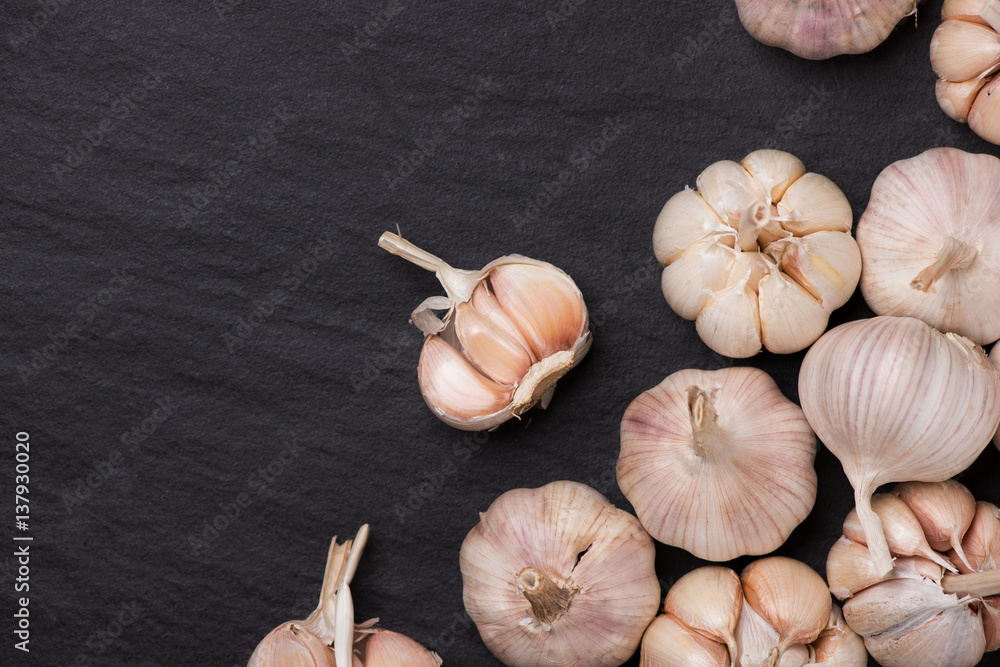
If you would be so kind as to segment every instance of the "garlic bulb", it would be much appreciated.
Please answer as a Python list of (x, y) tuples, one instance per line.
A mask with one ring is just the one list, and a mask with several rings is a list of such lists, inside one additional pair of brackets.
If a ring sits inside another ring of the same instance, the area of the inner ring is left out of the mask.
[(984, 345), (1000, 339), (1000, 258), (1000, 199), (993, 194), (1000, 191), (1000, 159), (986, 154), (973, 155), (954, 148), (935, 148), (910, 159), (898, 161), (883, 170), (874, 183), (868, 207), (859, 220), (856, 233), (864, 264), (860, 289), (875, 314), (917, 317), (939, 330), (956, 332)]
[(845, 623), (822, 578), (802, 562), (782, 557), (769, 557), (750, 563), (739, 577), (729, 568), (711, 566), (696, 569), (680, 578), (668, 593), (664, 603), (664, 614), (656, 618), (643, 636), (640, 667), (800, 667), (804, 665), (826, 665), (830, 667), (864, 667), (867, 663), (867, 653), (861, 640)]
[[(378, 242), (381, 247), (435, 273), (448, 296), (427, 298), (412, 314), (412, 321), (426, 336), (418, 367), (418, 379), (423, 397), (437, 418), (462, 431), (490, 429), (538, 404), (546, 408), (558, 379), (583, 358), (591, 344), (587, 310), (580, 291), (569, 276), (551, 264), (516, 255), (505, 256), (488, 264), (480, 271), (458, 270), (393, 233), (385, 232)], [(441, 319), (433, 311), (447, 311)]]
[(1000, 68), (1000, 0), (945, 0), (942, 10), (943, 21), (933, 35), (930, 48), (931, 65), (939, 78), (936, 88), (936, 95), (940, 106), (951, 119), (969, 125), (980, 137), (995, 144), (1000, 144), (1000, 98), (995, 94), (1000, 87), (1000, 78), (994, 75)]
[(618, 484), (635, 509), (643, 526), (656, 540), (688, 550), (700, 558), (722, 562), (742, 555), (760, 555), (775, 550), (810, 512), (816, 497), (817, 477), (813, 466), (817, 442), (800, 408), (783, 396), (774, 381), (763, 371), (753, 368), (729, 368), (717, 371), (683, 370), (669, 376), (659, 385), (641, 394), (627, 409), (621, 424), (621, 450), (617, 468)]
[(879, 575), (867, 550), (849, 530), (850, 515), (844, 527), (844, 535), (831, 549), (826, 567), (832, 593), (844, 602), (844, 617), (852, 629), (863, 637), (866, 648), (880, 664), (901, 667), (970, 667), (979, 663), (984, 652), (1000, 648), (1000, 509), (988, 503), (977, 503), (962, 484), (950, 480), (936, 483), (906, 483), (898, 485), (886, 497), (896, 509), (879, 515), (887, 534), (911, 533), (914, 517), (921, 528), (911, 541), (934, 545), (934, 552), (912, 556), (907, 546), (889, 541), (890, 552), (897, 557), (891, 571)]
[(679, 316), (696, 321), (696, 328), (703, 341), (717, 353), (742, 359), (758, 353), (762, 345), (772, 352), (787, 353), (803, 350), (825, 331), (830, 313), (851, 298), (861, 272), (861, 257), (851, 233), (852, 209), (840, 189), (824, 176), (807, 172), (801, 161), (786, 152), (760, 149), (745, 157), (741, 164), (726, 160), (710, 165), (697, 177), (697, 191), (687, 189), (674, 195), (663, 208), (654, 227), (653, 243), (656, 257), (663, 267), (662, 290), (669, 305)]
[(879, 516), (872, 510), (871, 495), (880, 484), (908, 480), (934, 482), (952, 477), (967, 468), (985, 448), (1000, 422), (1000, 377), (980, 347), (968, 339), (953, 333), (942, 334), (917, 319), (886, 316), (846, 323), (825, 334), (806, 354), (799, 373), (799, 396), (806, 418), (820, 440), (838, 457), (854, 489), (858, 518), (877, 573), (880, 577), (893, 569), (889, 549)]
[(660, 589), (654, 569), (655, 550), (652, 541), (633, 516), (614, 507), (600, 494), (584, 484), (559, 480), (537, 489), (514, 489), (496, 499), (464, 541), (460, 556), (466, 610), (478, 628), (485, 644), (504, 664), (513, 667), (612, 667), (622, 664), (635, 652), (644, 630), (656, 613)]
[(870, 51), (884, 41), (901, 19), (916, 12), (916, 0), (859, 0), (847, 3), (830, 0), (799, 2), (795, 0), (735, 0), (741, 21), (749, 33), (760, 42), (785, 49), (803, 58), (815, 60), (828, 58), (842, 54), (857, 54)]

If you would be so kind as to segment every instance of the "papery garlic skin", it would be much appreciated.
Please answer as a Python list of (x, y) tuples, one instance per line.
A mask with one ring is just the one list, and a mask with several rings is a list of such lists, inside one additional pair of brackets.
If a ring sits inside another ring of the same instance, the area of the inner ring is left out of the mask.
[[(388, 231), (380, 237), (379, 246), (435, 273), (448, 296), (427, 298), (412, 314), (412, 322), (426, 335), (418, 366), (418, 380), (424, 400), (438, 418), (457, 429), (473, 431), (491, 429), (537, 405), (546, 408), (557, 381), (584, 358), (591, 344), (588, 313), (579, 289), (569, 276), (551, 264), (516, 255), (499, 258), (478, 271), (457, 270), (435, 256)], [(447, 311), (442, 319), (433, 312)]]
[(561, 480), (536, 489), (514, 489), (497, 498), (463, 542), (460, 558), (465, 606), (484, 642), (497, 658), (510, 667), (617, 667), (635, 652), (645, 629), (656, 613), (660, 589), (653, 565), (655, 550), (652, 541), (634, 517), (614, 507), (601, 494), (582, 484)]
[(942, 334), (916, 318), (878, 317), (846, 323), (824, 334), (805, 355), (799, 375), (799, 396), (803, 411), (817, 437), (838, 457), (855, 491), (856, 508), (879, 576), (892, 570), (889, 549), (879, 520), (871, 508), (871, 495), (880, 484), (896, 481), (941, 481), (962, 472), (978, 457), (1000, 425), (1000, 377), (979, 345), (954, 333)]
[(796, 2), (792, 0), (735, 0), (741, 21), (749, 33), (760, 42), (785, 49), (805, 59), (824, 59), (843, 54), (856, 54), (868, 52), (883, 42), (903, 17), (916, 13), (916, 2), (912, 0), (857, 0), (848, 4), (832, 0), (818, 0), (811, 2)]
[(667, 201), (657, 219), (653, 235), (654, 254), (664, 267), (661, 286), (666, 301), (679, 316), (696, 321), (696, 330), (707, 345), (720, 354), (738, 359), (753, 356), (763, 347), (775, 353), (791, 353), (808, 347), (826, 328), (830, 313), (844, 304), (852, 295), (861, 273), (861, 255), (851, 234), (852, 210), (841, 190), (823, 175), (808, 173), (800, 160), (787, 152), (761, 149), (746, 156), (741, 163), (725, 160), (710, 165), (697, 177), (697, 190), (684, 189)]
[(949, 117), (959, 122), (968, 123), (973, 131), (985, 140), (1000, 145), (1000, 106), (997, 95), (1000, 79), (995, 75), (1000, 67), (1000, 0), (945, 0), (942, 10), (943, 21), (934, 32), (930, 47), (931, 64), (939, 78), (936, 89), (938, 103)]
[(897, 161), (883, 170), (873, 185), (870, 203), (859, 220), (856, 233), (864, 266), (859, 287), (875, 314), (917, 317), (939, 330), (955, 332), (986, 345), (1000, 338), (1000, 219), (1000, 198), (991, 194), (1000, 191), (1000, 159), (987, 154), (969, 154), (956, 148), (936, 148), (909, 159)]
[(685, 370), (670, 375), (659, 385), (638, 396), (627, 409), (621, 424), (621, 449), (617, 467), (618, 485), (632, 504), (643, 526), (656, 540), (688, 550), (700, 558), (722, 562), (743, 555), (760, 555), (775, 550), (810, 512), (816, 497), (817, 479), (814, 467), (816, 440), (800, 408), (783, 396), (774, 381), (760, 369), (735, 367), (717, 371)]

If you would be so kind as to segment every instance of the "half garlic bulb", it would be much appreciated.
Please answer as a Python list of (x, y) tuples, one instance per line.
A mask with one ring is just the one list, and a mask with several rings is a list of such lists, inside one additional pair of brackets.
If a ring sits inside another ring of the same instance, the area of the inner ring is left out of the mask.
[[(469, 431), (490, 429), (538, 404), (546, 408), (558, 379), (583, 359), (591, 344), (587, 309), (580, 291), (569, 276), (551, 264), (516, 255), (505, 256), (488, 264), (480, 271), (459, 270), (388, 231), (378, 240), (381, 247), (435, 273), (449, 296), (427, 298), (412, 314), (412, 322), (426, 335), (418, 367), (418, 379), (424, 400), (439, 419), (456, 428)], [(443, 320), (433, 313), (446, 310)]]
[(1000, 67), (1000, 0), (945, 0), (942, 10), (943, 21), (933, 35), (930, 48), (930, 56), (933, 69), (939, 77), (936, 87), (937, 100), (942, 109), (952, 119), (969, 125), (981, 138), (1000, 145), (1000, 77), (994, 76)]
[(935, 482), (950, 478), (966, 469), (990, 442), (1000, 422), (1000, 376), (977, 343), (953, 333), (943, 334), (917, 319), (885, 316), (842, 324), (824, 335), (806, 354), (799, 373), (799, 397), (805, 415), (818, 437), (838, 457), (855, 491), (858, 520), (878, 576), (892, 571), (890, 548), (883, 525), (873, 507), (871, 495), (881, 484), (906, 480)]
[(916, 12), (916, 0), (857, 0), (848, 3), (835, 0), (816, 0), (808, 2), (799, 2), (795, 0), (735, 0), (743, 26), (753, 37), (766, 45), (780, 47), (806, 59), (824, 59), (843, 54), (857, 54), (870, 51), (884, 41), (901, 19)]
[(852, 209), (839, 187), (822, 175), (807, 172), (802, 162), (790, 154), (775, 150), (758, 150), (750, 154), (740, 163), (723, 161), (712, 164), (697, 177), (697, 190), (686, 189), (672, 197), (663, 208), (654, 227), (653, 242), (656, 257), (663, 267), (662, 291), (670, 307), (680, 316), (696, 321), (696, 328), (703, 341), (717, 353), (742, 359), (759, 353), (762, 345), (772, 352), (789, 353), (806, 348), (825, 331), (830, 313), (851, 298), (861, 272), (861, 256), (851, 233)]
[(805, 665), (827, 665), (831, 667), (864, 667), (867, 663), (867, 653), (860, 637), (845, 624), (839, 608), (832, 603), (826, 584), (816, 572), (801, 562), (783, 557), (771, 557), (751, 562), (739, 577), (729, 568), (713, 566), (698, 568), (680, 578), (666, 595), (662, 614), (649, 626), (642, 640), (640, 667), (798, 667)]
[(853, 512), (844, 523), (844, 535), (835, 543), (828, 556), (827, 573), (832, 593), (845, 602), (843, 610), (848, 624), (863, 637), (867, 649), (880, 664), (901, 667), (971, 667), (979, 663), (985, 651), (1000, 649), (1000, 552), (1000, 509), (990, 503), (976, 502), (966, 487), (951, 480), (939, 483), (907, 483), (896, 486), (891, 493), (877, 495), (873, 503), (889, 538), (889, 548), (896, 559), (891, 571), (879, 576), (865, 546)]
[(688, 550), (697, 557), (721, 562), (743, 555), (760, 555), (774, 551), (812, 510), (818, 488), (815, 469), (816, 439), (801, 409), (782, 395), (774, 381), (763, 371), (753, 368), (729, 368), (717, 371), (683, 370), (669, 376), (659, 385), (641, 394), (627, 409), (621, 424), (621, 450), (617, 468), (618, 485), (633, 505), (643, 526), (656, 540)]
[(586, 485), (560, 480), (537, 489), (518, 489), (506, 492), (495, 500), (463, 542), (460, 557), (466, 611), (477, 626), (485, 644), (504, 664), (513, 667), (615, 667), (626, 661), (635, 651), (645, 629), (656, 613), (660, 591), (654, 568), (655, 549), (652, 541), (633, 516), (614, 507), (600, 494)]
[(1000, 225), (1000, 159), (987, 154), (970, 154), (954, 148), (936, 148), (909, 159), (898, 161), (884, 169), (874, 183), (869, 204), (859, 221), (856, 234), (864, 264), (860, 289), (875, 314), (916, 317), (942, 331), (952, 331), (987, 345), (1000, 337)]

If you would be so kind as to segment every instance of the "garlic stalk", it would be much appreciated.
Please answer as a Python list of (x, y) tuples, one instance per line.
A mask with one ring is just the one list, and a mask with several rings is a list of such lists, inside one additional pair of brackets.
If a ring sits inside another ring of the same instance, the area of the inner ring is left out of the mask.
[(942, 331), (952, 331), (986, 345), (1000, 338), (1000, 259), (1000, 198), (986, 194), (1000, 191), (1000, 159), (987, 154), (970, 154), (954, 148), (936, 148), (909, 159), (898, 161), (884, 169), (874, 183), (869, 205), (859, 220), (856, 233), (864, 265), (860, 286), (866, 301), (876, 314), (916, 317)]
[[(899, 551), (890, 539), (891, 554), (897, 557), (890, 571), (879, 575), (866, 548), (854, 540), (845, 521), (844, 534), (831, 550), (827, 562), (827, 574), (833, 594), (844, 601), (844, 617), (852, 629), (863, 637), (866, 648), (880, 664), (902, 667), (971, 667), (979, 663), (984, 653), (1000, 647), (1000, 509), (988, 503), (976, 502), (964, 486), (949, 479), (938, 483), (906, 483), (895, 486), (891, 494), (919, 519), (923, 532), (918, 541), (937, 545), (929, 560), (923, 556), (907, 557), (906, 545)], [(910, 530), (910, 520), (901, 512), (880, 515), (888, 533)]]
[(741, 21), (749, 33), (760, 42), (785, 49), (803, 58), (815, 60), (828, 58), (842, 54), (857, 54), (870, 51), (884, 41), (902, 18), (916, 13), (916, 0), (858, 0), (848, 3), (831, 0), (818, 0), (810, 2), (797, 2), (793, 0), (735, 0)]
[(631, 657), (658, 606), (659, 586), (654, 569), (654, 544), (634, 517), (614, 507), (603, 496), (586, 485), (561, 480), (536, 489), (514, 489), (496, 499), (464, 540), (460, 555), (465, 609), (476, 624), (486, 646), (509, 667), (535, 667), (554, 665), (565, 667), (616, 667)]
[(825, 329), (831, 312), (844, 304), (852, 295), (861, 272), (861, 257), (851, 233), (852, 209), (840, 189), (826, 177), (806, 171), (802, 162), (790, 154), (775, 150), (758, 150), (747, 156), (741, 163), (723, 161), (712, 164), (697, 177), (697, 191), (688, 189), (674, 195), (664, 206), (655, 224), (653, 238), (655, 256), (664, 268), (661, 285), (665, 300), (678, 315), (695, 321), (698, 334), (711, 349), (726, 356), (744, 358), (758, 353), (762, 346), (777, 354), (802, 350), (818, 338)]
[(950, 118), (961, 123), (967, 123), (980, 137), (994, 144), (1000, 144), (1000, 96), (996, 95), (1000, 87), (1000, 77), (994, 76), (1000, 68), (1000, 0), (945, 0), (942, 10), (943, 21), (935, 31), (930, 44), (931, 65), (939, 78), (936, 88), (936, 95), (940, 106)]
[(988, 444), (1000, 421), (1000, 374), (993, 368), (980, 346), (954, 333), (943, 334), (914, 318), (880, 317), (846, 323), (825, 334), (806, 354), (799, 375), (799, 396), (806, 418), (820, 440), (838, 457), (854, 489), (858, 518), (878, 576), (892, 571), (892, 561), (882, 523), (871, 507), (871, 495), (879, 485), (895, 481), (942, 481), (966, 469)]
[(724, 561), (743, 555), (760, 555), (775, 550), (811, 511), (816, 495), (817, 477), (813, 466), (817, 442), (800, 408), (783, 396), (774, 381), (760, 369), (735, 367), (717, 371), (683, 370), (668, 376), (661, 384), (641, 394), (627, 409), (621, 424), (621, 449), (616, 472), (620, 487), (633, 506), (643, 526), (656, 540), (685, 549), (702, 559)]
[(643, 636), (640, 663), (641, 667), (800, 667), (804, 665), (827, 665), (831, 667), (864, 667), (867, 663), (867, 653), (859, 637), (845, 624), (838, 607), (831, 602), (829, 591), (820, 576), (803, 563), (785, 557), (769, 557), (750, 563), (740, 576), (728, 568), (712, 566), (695, 569), (677, 581), (668, 593), (664, 603), (664, 614), (655, 619)]
[[(448, 296), (427, 298), (412, 314), (412, 321), (426, 336), (418, 367), (418, 378), (423, 398), (437, 418), (461, 430), (488, 430), (513, 417), (518, 417), (537, 404), (546, 408), (557, 381), (583, 358), (591, 344), (587, 310), (581, 293), (569, 276), (551, 264), (516, 255), (505, 256), (488, 264), (480, 271), (458, 270), (395, 234), (387, 232), (379, 239), (379, 246), (435, 273)], [(433, 311), (447, 311), (441, 319)]]

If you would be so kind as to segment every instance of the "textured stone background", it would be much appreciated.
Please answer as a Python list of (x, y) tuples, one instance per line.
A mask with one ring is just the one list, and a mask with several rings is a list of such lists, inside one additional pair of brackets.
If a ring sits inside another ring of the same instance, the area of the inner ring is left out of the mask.
[[(619, 420), (630, 400), (676, 369), (727, 367), (662, 300), (651, 245), (652, 224), (662, 204), (710, 163), (769, 146), (784, 148), (839, 184), (860, 215), (876, 174), (891, 162), (939, 145), (999, 153), (937, 109), (927, 52), (941, 4), (934, 0), (871, 54), (811, 63), (755, 42), (743, 31), (730, 0), (612, 3), (586, 2), (266, 2), (247, 0), (159, 3), (6, 0), (0, 8), (0, 221), (0, 425), (3, 534), (9, 540), (14, 433), (27, 430), (32, 438), (32, 652), (4, 665), (241, 665), (272, 626), (308, 613), (318, 593), (328, 540), (370, 522), (373, 534), (353, 587), (359, 618), (373, 617), (440, 652), (448, 666), (497, 665), (463, 614), (457, 550), (480, 513), (503, 491), (566, 478), (589, 483), (628, 508), (614, 480)], [(414, 373), (421, 342), (407, 315), (424, 297), (440, 293), (433, 276), (376, 248), (380, 232), (398, 227), (413, 241), (466, 269), (514, 252), (553, 262), (575, 278), (591, 309), (595, 343), (586, 361), (561, 382), (551, 409), (487, 435), (462, 434), (435, 420), (420, 398)], [(778, 553), (802, 559), (820, 571), (853, 497), (837, 460), (821, 448), (817, 508)], [(961, 479), (980, 498), (1000, 504), (999, 453), (992, 446)], [(763, 355), (745, 362), (770, 372), (793, 400), (801, 356)], [(656, 567), (665, 587), (701, 562), (680, 550), (660, 545)], [(13, 560), (2, 556), (3, 656), (11, 656)], [(858, 293), (832, 323), (871, 315)]]

